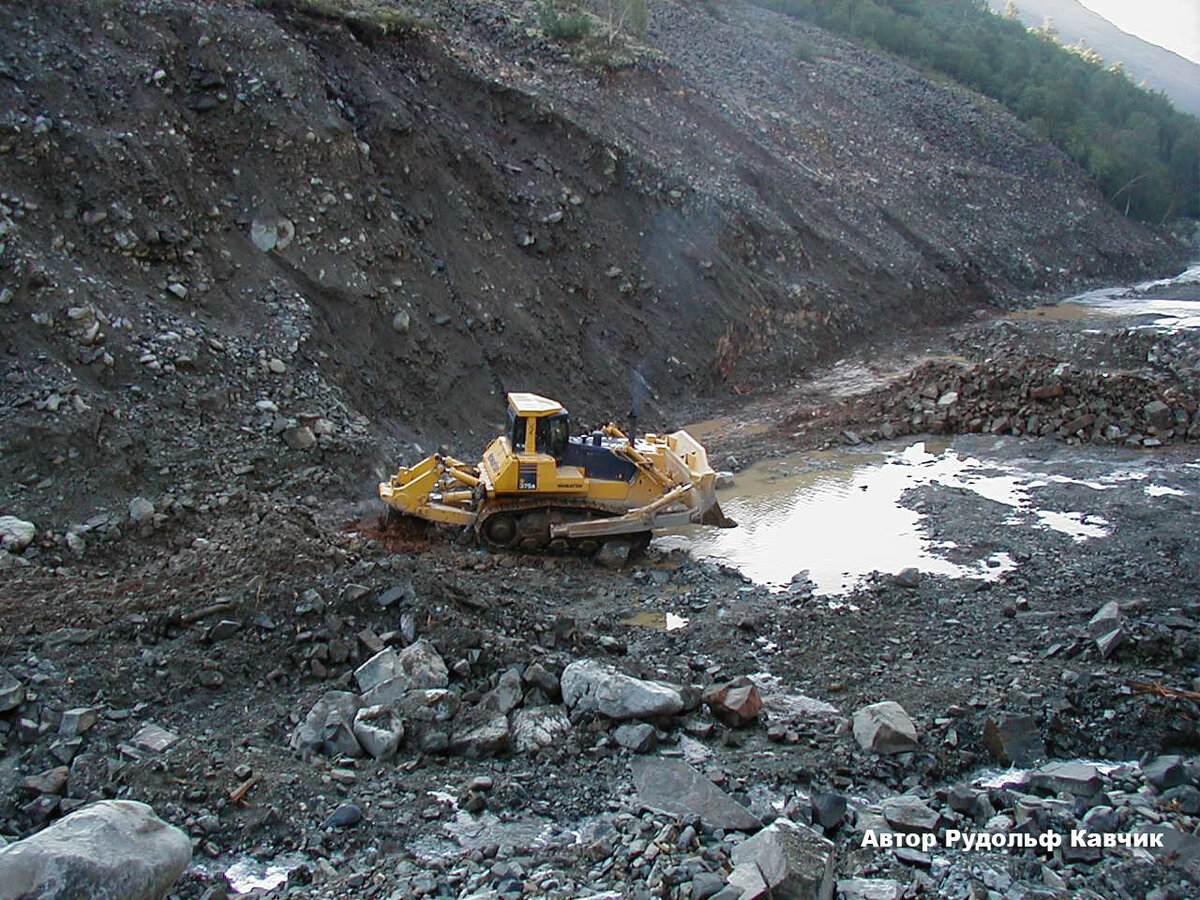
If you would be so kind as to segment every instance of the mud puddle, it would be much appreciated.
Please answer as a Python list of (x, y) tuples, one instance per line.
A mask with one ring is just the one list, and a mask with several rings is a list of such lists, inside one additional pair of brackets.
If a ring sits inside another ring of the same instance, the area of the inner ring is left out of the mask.
[(753, 581), (781, 589), (793, 584), (812, 587), (816, 595), (834, 595), (854, 589), (872, 572), (895, 573), (912, 566), (924, 573), (994, 580), (1013, 570), (1018, 563), (1007, 551), (973, 554), (972, 546), (989, 546), (989, 541), (954, 533), (964, 544), (930, 534), (920, 489), (935, 489), (940, 503), (965, 504), (985, 511), (987, 520), (976, 527), (987, 534), (1019, 528), (1036, 541), (1038, 533), (1047, 533), (1076, 544), (1107, 537), (1113, 526), (1098, 496), (1115, 487), (1128, 487), (1144, 498), (1191, 496), (1191, 491), (1152, 475), (1148, 460), (1117, 458), (1092, 461), (1020, 458), (1030, 447), (1014, 440), (958, 438), (955, 442), (896, 444), (883, 450), (810, 452), (760, 463), (737, 475), (734, 486), (719, 493), (723, 510), (740, 524), (735, 530), (679, 529), (657, 539), (661, 548), (687, 547), (694, 556), (736, 568)]
[(1114, 320), (1128, 320), (1130, 327), (1149, 327), (1173, 330), (1192, 330), (1200, 328), (1200, 265), (1195, 265), (1174, 278), (1164, 279), (1128, 286), (1103, 288), (1071, 297), (1056, 305), (1025, 310), (1010, 316), (1017, 321), (1096, 322), (1111, 325)]

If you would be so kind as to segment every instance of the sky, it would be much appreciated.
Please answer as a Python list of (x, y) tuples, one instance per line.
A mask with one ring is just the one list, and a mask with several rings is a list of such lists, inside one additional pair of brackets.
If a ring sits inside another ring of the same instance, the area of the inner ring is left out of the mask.
[(1082, 5), (1104, 17), (1121, 29), (1167, 49), (1200, 64), (1200, 0), (1080, 0)]

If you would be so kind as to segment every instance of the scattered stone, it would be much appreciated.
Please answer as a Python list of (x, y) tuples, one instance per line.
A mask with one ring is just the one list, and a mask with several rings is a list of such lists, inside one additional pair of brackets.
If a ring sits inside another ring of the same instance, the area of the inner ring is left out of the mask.
[(641, 680), (625, 674), (611, 666), (592, 660), (585, 659), (571, 663), (562, 674), (561, 687), (564, 701), (569, 708), (578, 712), (596, 712), (616, 720), (636, 719), (650, 719), (677, 714), (683, 710), (685, 705), (679, 689), (666, 683)]
[(408, 334), (411, 327), (411, 316), (407, 311), (401, 310), (394, 314), (391, 325), (393, 331), (398, 334)]
[(1091, 797), (1101, 790), (1102, 784), (1099, 772), (1094, 766), (1079, 762), (1052, 762), (1046, 764), (1028, 775), (1028, 786), (1032, 789), (1056, 794), (1065, 792), (1081, 797)]
[(509, 669), (502, 673), (495, 688), (486, 695), (480, 703), (486, 709), (506, 714), (515, 709), (521, 702), (523, 698), (523, 687), (520, 673), (515, 669)]
[(151, 752), (162, 752), (178, 741), (178, 736), (171, 732), (153, 723), (147, 723), (131, 738), (131, 743), (134, 747)]
[(8, 671), (0, 668), (0, 713), (6, 712), (16, 708), (24, 701), (26, 694), (24, 685)]
[(861, 708), (853, 715), (852, 726), (855, 739), (863, 750), (883, 755), (895, 754), (917, 749), (919, 745), (916, 727), (904, 709), (895, 701), (884, 701)]
[(888, 824), (897, 831), (911, 833), (931, 832), (936, 831), (941, 817), (917, 797), (907, 794), (887, 799), (882, 804), (883, 815)]
[(735, 867), (728, 880), (730, 885), (741, 890), (739, 900), (778, 900), (831, 898), (834, 888), (834, 844), (807, 826), (785, 819), (778, 819), (769, 826), (735, 847), (732, 854), (732, 861)]
[(618, 727), (614, 732), (613, 737), (618, 745), (635, 753), (647, 753), (655, 747), (657, 740), (656, 729), (648, 723), (642, 723), (634, 724), (628, 723)]
[(984, 744), (994, 756), (1002, 762), (1012, 765), (1031, 765), (1045, 758), (1045, 745), (1035, 719), (1031, 716), (1008, 716), (998, 721), (990, 717), (985, 720), (983, 736)]
[(619, 570), (628, 562), (632, 549), (631, 545), (628, 541), (607, 540), (595, 554), (593, 558), (596, 563), (612, 570)]
[(394, 756), (405, 735), (404, 723), (391, 707), (380, 705), (361, 708), (356, 712), (353, 720), (352, 731), (359, 744), (368, 755), (377, 760), (387, 760)]
[(0, 545), (5, 550), (11, 553), (19, 553), (26, 549), (36, 537), (36, 527), (33, 523), (11, 516), (0, 516)]
[(654, 757), (637, 757), (630, 763), (640, 802), (646, 807), (674, 815), (686, 821), (698, 819), (713, 828), (743, 831), (758, 831), (763, 823), (690, 765), (678, 760)]
[(129, 502), (128, 512), (130, 520), (135, 523), (140, 523), (147, 522), (152, 520), (156, 512), (154, 504), (144, 497), (135, 497)]
[(764, 705), (758, 688), (750, 679), (743, 676), (735, 680), (710, 686), (702, 692), (701, 700), (708, 705), (714, 716), (723, 723), (731, 727), (740, 727), (755, 721)]
[(362, 749), (353, 731), (353, 723), (360, 704), (358, 696), (352, 693), (343, 691), (328, 691), (316, 702), (302, 723), (296, 728), (291, 740), (292, 748), (301, 752), (319, 751), (331, 756), (339, 754), (354, 757), (362, 755)]
[(363, 705), (394, 704), (408, 691), (445, 688), (449, 683), (449, 671), (444, 661), (430, 642), (426, 640), (419, 640), (397, 653), (389, 646), (355, 670), (355, 676), (363, 693)]
[(29, 793), (42, 794), (62, 794), (65, 788), (69, 777), (69, 768), (64, 765), (44, 771), (39, 774), (25, 777), (20, 784), (21, 788)]
[(282, 433), (283, 440), (291, 449), (298, 450), (308, 449), (316, 445), (317, 439), (310, 427), (306, 425), (298, 425), (293, 427), (285, 429)]
[(96, 708), (87, 707), (67, 710), (62, 715), (59, 727), (59, 735), (68, 739), (84, 734), (93, 727), (98, 720), (99, 712)]
[(336, 828), (340, 829), (354, 826), (362, 821), (363, 816), (361, 807), (354, 803), (345, 803), (338, 806), (322, 823), (321, 828)]
[(71, 897), (118, 898), (125, 900), (155, 900), (165, 895), (191, 862), (191, 844), (187, 834), (159, 819), (147, 804), (125, 800), (103, 800), (76, 810), (34, 835), (0, 849), (0, 900), (37, 897), (46, 899)]
[(843, 822), (847, 809), (847, 799), (840, 794), (829, 792), (815, 792), (810, 799), (813, 823), (819, 825), (828, 831), (836, 828)]
[(1187, 783), (1187, 773), (1182, 756), (1174, 755), (1165, 755), (1157, 757), (1145, 765), (1142, 770), (1143, 776), (1147, 782), (1159, 791), (1163, 791)]
[(450, 752), (461, 754), (473, 759), (481, 759), (495, 756), (509, 749), (511, 738), (511, 729), (506, 715), (481, 708), (477, 708), (464, 717), (456, 718), (454, 731), (450, 738), (449, 745)]
[(571, 732), (572, 728), (569, 720), (564, 712), (556, 706), (544, 706), (518, 710), (514, 713), (511, 725), (511, 740), (514, 751), (525, 753), (561, 744)]
[(893, 577), (893, 581), (897, 586), (908, 589), (914, 589), (919, 587), (921, 576), (920, 570), (915, 567), (908, 567), (903, 569)]
[(1096, 643), (1102, 658), (1106, 658), (1125, 640), (1124, 622), (1120, 607), (1116, 601), (1109, 601), (1092, 617), (1088, 625), (1090, 633)]
[(851, 878), (837, 881), (837, 894), (841, 900), (900, 900), (903, 894), (903, 889), (901, 883), (892, 879), (875, 879)]

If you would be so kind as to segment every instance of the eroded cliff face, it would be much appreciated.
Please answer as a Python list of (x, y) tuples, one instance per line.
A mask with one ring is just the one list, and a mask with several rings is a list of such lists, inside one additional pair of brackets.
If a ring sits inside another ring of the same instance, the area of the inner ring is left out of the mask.
[(1018, 123), (993, 104), (753, 6), (723, 5), (721, 17), (670, 2), (655, 3), (646, 42), (627, 69), (586, 68), (536, 30), (537, 4), (512, 2), (414, 5), (431, 27), (391, 37), (280, 7), (133, 1), (0, 6), (0, 283), (7, 364), (1, 424), (9, 507), (77, 512), (153, 488), (189, 495), (196, 483), (275, 475), (324, 462), (319, 479), (369, 485), (376, 470), (447, 440), (463, 455), (500, 425), (505, 390), (535, 390), (561, 398), (586, 424), (624, 414), (632, 370), (639, 367), (654, 390), (647, 425), (662, 425), (696, 396), (769, 391), (824, 354), (903, 329), (967, 315), (975, 308), (1090, 281), (1159, 273), (1180, 257), (1180, 247), (1116, 214), (1063, 154), (1024, 135)]

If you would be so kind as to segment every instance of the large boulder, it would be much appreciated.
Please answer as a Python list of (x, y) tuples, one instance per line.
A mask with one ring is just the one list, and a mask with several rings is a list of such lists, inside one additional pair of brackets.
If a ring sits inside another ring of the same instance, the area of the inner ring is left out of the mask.
[(648, 681), (629, 676), (610, 666), (594, 660), (579, 660), (567, 666), (560, 680), (564, 703), (575, 712), (595, 712), (616, 720), (639, 719), (650, 719), (678, 714), (686, 705), (680, 688), (662, 682)]
[(864, 707), (854, 714), (852, 722), (854, 736), (863, 750), (885, 755), (910, 751), (919, 748), (917, 732), (915, 725), (904, 709), (895, 701), (885, 701)]
[(756, 831), (761, 828), (761, 821), (719, 788), (708, 778), (682, 760), (654, 757), (639, 757), (632, 762), (631, 768), (639, 799), (643, 806), (676, 816), (683, 821), (693, 821), (698, 819), (710, 827), (729, 830)]
[(410, 690), (434, 689), (446, 688), (449, 683), (449, 673), (444, 661), (430, 642), (421, 639), (398, 653), (389, 647), (382, 650), (364, 663), (355, 672), (355, 677), (363, 697), (363, 705), (396, 704), (401, 697)]
[(560, 744), (568, 738), (572, 729), (569, 720), (558, 706), (543, 706), (518, 710), (513, 715), (511, 726), (511, 742), (515, 751), (524, 753)]
[(834, 870), (835, 845), (808, 826), (785, 819), (777, 820), (734, 848), (732, 858), (735, 868), (728, 878), (730, 886), (741, 890), (740, 900), (830, 900), (835, 887)]
[(363, 755), (363, 750), (354, 733), (354, 720), (360, 706), (359, 698), (353, 693), (341, 691), (327, 691), (313, 706), (303, 722), (298, 726), (293, 734), (291, 743), (292, 749), (307, 753), (317, 751), (332, 755), (358, 757)]
[(33, 523), (11, 516), (0, 516), (0, 547), (9, 552), (18, 553), (24, 550), (36, 538), (36, 527)]
[(81, 808), (32, 836), (0, 849), (0, 900), (35, 898), (39, 900), (73, 900), (78, 897), (93, 900), (161, 900), (191, 862), (191, 847), (188, 835), (158, 818), (147, 804), (124, 800), (105, 800)]

